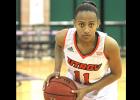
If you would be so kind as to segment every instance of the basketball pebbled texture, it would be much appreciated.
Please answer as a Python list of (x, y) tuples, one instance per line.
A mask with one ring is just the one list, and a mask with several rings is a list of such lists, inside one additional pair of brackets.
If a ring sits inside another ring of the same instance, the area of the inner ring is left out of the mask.
[(74, 81), (64, 76), (60, 76), (59, 78), (55, 78), (51, 79), (48, 86), (46, 85), (45, 84), (44, 95), (44, 99), (47, 100), (76, 100), (76, 94), (71, 92), (71, 90), (77, 90), (77, 86), (75, 85)]

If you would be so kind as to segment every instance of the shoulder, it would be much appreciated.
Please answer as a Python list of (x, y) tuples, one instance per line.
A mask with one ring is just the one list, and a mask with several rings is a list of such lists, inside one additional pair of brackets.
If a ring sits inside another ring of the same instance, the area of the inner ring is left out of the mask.
[(120, 52), (120, 48), (116, 40), (113, 38), (109, 36), (106, 36), (105, 44), (105, 48), (104, 51), (106, 56), (109, 57), (110, 55), (114, 55), (119, 53)]
[(56, 44), (62, 47), (63, 47), (64, 43), (64, 40), (66, 35), (68, 31), (68, 29), (63, 29), (59, 31), (56, 33), (56, 34), (55, 38)]

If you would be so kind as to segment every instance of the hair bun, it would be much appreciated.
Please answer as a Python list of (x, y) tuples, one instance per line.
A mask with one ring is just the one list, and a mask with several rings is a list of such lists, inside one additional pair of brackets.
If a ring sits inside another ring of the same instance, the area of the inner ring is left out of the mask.
[(86, 3), (90, 4), (96, 7), (96, 4), (90, 0), (86, 0), (82, 2), (83, 4)]

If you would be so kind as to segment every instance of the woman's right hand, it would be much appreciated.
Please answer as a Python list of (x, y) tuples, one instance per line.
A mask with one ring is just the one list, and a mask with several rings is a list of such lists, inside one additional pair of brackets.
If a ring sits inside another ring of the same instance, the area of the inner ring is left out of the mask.
[(60, 72), (55, 72), (51, 74), (50, 74), (44, 82), (43, 87), (43, 91), (45, 88), (46, 83), (48, 87), (49, 84), (49, 82), (52, 78), (56, 77), (54, 78), (58, 78), (60, 76)]

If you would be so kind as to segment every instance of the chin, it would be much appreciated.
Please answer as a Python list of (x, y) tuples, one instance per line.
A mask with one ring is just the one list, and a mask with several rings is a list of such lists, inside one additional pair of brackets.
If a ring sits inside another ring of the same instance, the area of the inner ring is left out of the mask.
[(90, 42), (92, 40), (88, 38), (84, 38), (83, 41), (88, 42)]

